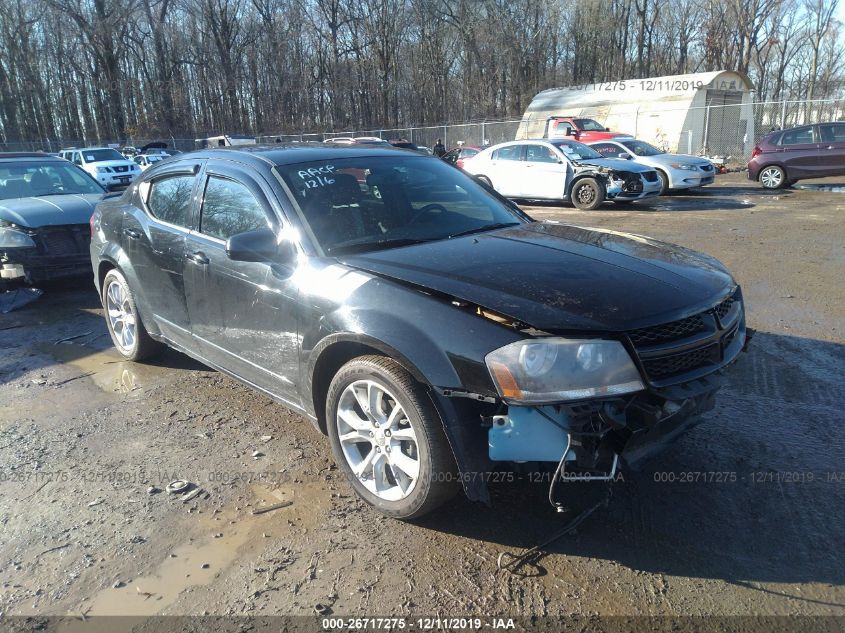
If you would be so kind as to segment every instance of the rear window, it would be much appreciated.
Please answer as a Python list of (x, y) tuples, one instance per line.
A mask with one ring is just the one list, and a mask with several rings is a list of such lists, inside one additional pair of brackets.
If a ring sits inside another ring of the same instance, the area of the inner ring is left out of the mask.
[(814, 143), (813, 127), (806, 127), (785, 131), (776, 144), (781, 145), (790, 145)]
[(194, 175), (178, 175), (153, 181), (149, 186), (146, 198), (146, 204), (152, 214), (157, 218), (168, 223), (183, 227), (188, 227), (191, 201), (195, 179)]
[(506, 146), (494, 151), (492, 156), (493, 160), (498, 160), (519, 161), (521, 157), (522, 146), (518, 145)]

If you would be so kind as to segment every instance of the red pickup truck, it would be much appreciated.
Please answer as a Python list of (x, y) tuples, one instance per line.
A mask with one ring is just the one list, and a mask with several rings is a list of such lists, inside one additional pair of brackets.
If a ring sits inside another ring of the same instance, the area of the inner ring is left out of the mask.
[(622, 138), (632, 138), (630, 134), (614, 133), (593, 119), (558, 115), (547, 118), (544, 138), (563, 138), (570, 137), (579, 142), (586, 143), (595, 141)]

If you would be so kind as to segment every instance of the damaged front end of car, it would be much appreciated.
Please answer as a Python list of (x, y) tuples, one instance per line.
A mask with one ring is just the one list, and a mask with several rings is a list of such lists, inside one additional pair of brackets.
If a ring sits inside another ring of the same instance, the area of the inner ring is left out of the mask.
[(604, 185), (606, 200), (633, 200), (651, 195), (657, 195), (659, 191), (659, 177), (655, 171), (638, 172), (621, 170), (604, 166), (581, 162), (573, 163), (575, 173), (574, 180), (580, 177), (588, 176), (599, 179)]
[(32, 284), (60, 278), (90, 274), (90, 257), (88, 253), (90, 234), (88, 225), (51, 225), (35, 228), (30, 228), (0, 219), (0, 282), (10, 285), (15, 284)]
[[(712, 409), (726, 369), (746, 349), (753, 332), (746, 328), (741, 289), (736, 287), (716, 304), (696, 314), (664, 324), (601, 337), (532, 331), (530, 336), (489, 353), (485, 361), (498, 396), (492, 397), (453, 390), (436, 390), (447, 414), (477, 421), (472, 425), (445, 425), (461, 465), (466, 493), (472, 499), (488, 501), (487, 477), (473, 475), (517, 468), (526, 471), (555, 471), (554, 482), (614, 480), (621, 462), (634, 469), (702, 420), (702, 414)], [(500, 321), (501, 325), (522, 326)]]

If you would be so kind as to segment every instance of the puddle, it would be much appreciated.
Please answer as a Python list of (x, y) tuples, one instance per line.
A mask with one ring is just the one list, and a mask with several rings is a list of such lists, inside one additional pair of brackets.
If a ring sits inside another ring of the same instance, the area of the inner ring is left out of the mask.
[(190, 543), (176, 547), (172, 552), (175, 557), (168, 556), (154, 574), (131, 580), (125, 587), (109, 588), (99, 593), (90, 605), (87, 615), (122, 615), (145, 616), (155, 615), (175, 601), (181, 592), (189, 587), (209, 585), (216, 576), (236, 559), (238, 549), (248, 541), (252, 530), (242, 523), (233, 524), (221, 522), (222, 537), (210, 539), (200, 544)]
[(48, 354), (57, 360), (72, 367), (88, 378), (103, 391), (110, 393), (128, 393), (139, 388), (152, 377), (158, 368), (123, 360), (114, 348), (98, 351), (83, 345), (68, 343), (51, 344), (43, 343), (34, 346), (38, 351)]
[(845, 193), (845, 185), (841, 184), (795, 184), (792, 188), (811, 191), (821, 191), (841, 193)]

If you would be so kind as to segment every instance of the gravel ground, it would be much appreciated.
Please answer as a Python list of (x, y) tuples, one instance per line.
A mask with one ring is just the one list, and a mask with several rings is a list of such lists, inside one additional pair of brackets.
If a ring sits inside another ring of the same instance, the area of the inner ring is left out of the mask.
[[(640, 473), (626, 473), (612, 486), (612, 499), (519, 575), (496, 569), (500, 552), (521, 552), (556, 532), (567, 518), (555, 515), (545, 500), (546, 486), (525, 481), (494, 486), (491, 508), (460, 499), (417, 525), (385, 520), (356, 499), (333, 464), (328, 443), (309, 422), (235, 382), (171, 350), (153, 364), (126, 364), (111, 348), (97, 297), (88, 282), (47, 289), (43, 298), (0, 319), (0, 611), (3, 615), (192, 614), (314, 614), (317, 604), (336, 615), (758, 615), (845, 615), (845, 346), (845, 194), (809, 188), (770, 193), (731, 174), (704, 191), (588, 213), (554, 206), (524, 206), (536, 218), (641, 233), (705, 251), (723, 260), (742, 284), (756, 337), (706, 421)], [(586, 484), (567, 484), (573, 508), (585, 507), (601, 492)], [(176, 478), (191, 481), (200, 491), (188, 501), (163, 489)], [(257, 516), (251, 510), (284, 501), (292, 504)]]

